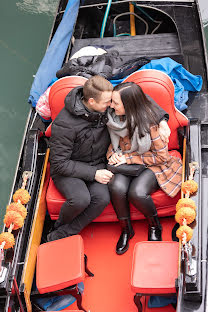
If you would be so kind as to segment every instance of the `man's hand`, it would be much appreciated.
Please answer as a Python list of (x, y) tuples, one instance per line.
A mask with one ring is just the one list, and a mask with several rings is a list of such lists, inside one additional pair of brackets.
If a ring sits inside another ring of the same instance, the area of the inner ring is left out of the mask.
[(110, 180), (112, 178), (113, 174), (111, 171), (104, 169), (99, 169), (101, 170), (97, 170), (95, 176), (95, 180), (100, 183), (103, 184), (107, 184)]
[(167, 123), (167, 121), (163, 120), (159, 123), (159, 134), (163, 142), (168, 143), (169, 141), (169, 137), (171, 133), (171, 131)]

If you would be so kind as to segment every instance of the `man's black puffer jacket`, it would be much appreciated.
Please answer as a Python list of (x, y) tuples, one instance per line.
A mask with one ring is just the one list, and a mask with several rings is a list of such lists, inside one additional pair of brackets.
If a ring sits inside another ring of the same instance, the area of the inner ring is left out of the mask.
[(105, 168), (106, 162), (106, 152), (110, 143), (110, 139), (106, 125), (108, 120), (105, 113), (90, 112), (84, 105), (81, 100), (83, 95), (83, 87), (77, 87), (69, 93), (65, 99), (65, 106), (61, 111), (52, 124), (52, 134), (50, 140), (50, 156), (51, 174), (52, 178), (56, 176), (68, 176), (82, 179), (88, 181), (93, 181), (95, 176), (96, 170)]

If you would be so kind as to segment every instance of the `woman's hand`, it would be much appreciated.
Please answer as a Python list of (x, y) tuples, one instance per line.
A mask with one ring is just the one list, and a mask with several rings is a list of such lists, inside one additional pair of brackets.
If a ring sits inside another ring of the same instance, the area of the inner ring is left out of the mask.
[(122, 153), (117, 154), (119, 153), (114, 153), (109, 159), (108, 163), (111, 165), (114, 165), (120, 162), (121, 160)]
[(126, 159), (125, 155), (121, 154), (123, 153), (117, 154), (119, 153), (114, 153), (110, 158), (108, 163), (111, 165), (120, 166), (118, 165), (124, 164), (126, 163)]
[(121, 155), (123, 156), (120, 156), (120, 161), (116, 163), (118, 164), (115, 164), (115, 167), (120, 166), (118, 165), (125, 164), (126, 163), (126, 159), (125, 155)]

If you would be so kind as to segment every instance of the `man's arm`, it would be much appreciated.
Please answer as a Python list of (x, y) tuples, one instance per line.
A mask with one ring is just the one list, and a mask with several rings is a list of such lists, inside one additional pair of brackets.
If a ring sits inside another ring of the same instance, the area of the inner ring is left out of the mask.
[(168, 143), (169, 141), (169, 137), (171, 133), (171, 131), (168, 125), (166, 120), (165, 119), (163, 120), (159, 123), (159, 130), (158, 128), (160, 136), (160, 137), (164, 143)]
[(83, 179), (89, 181), (93, 181), (95, 177), (96, 170), (97, 170), (96, 166), (91, 166), (84, 162), (71, 160), (71, 155), (73, 151), (74, 141), (76, 136), (75, 132), (73, 128), (69, 128), (69, 126), (62, 124), (63, 125), (52, 123), (52, 134), (50, 140), (50, 157), (51, 171), (56, 174), (64, 176), (68, 176)]
[[(71, 160), (71, 155), (73, 151), (74, 142), (76, 135), (74, 129), (64, 125), (65, 124), (60, 125), (52, 124), (52, 135), (50, 141), (50, 159), (51, 169), (53, 173), (58, 174), (64, 176), (68, 176), (82, 179), (87, 181), (91, 181), (95, 180), (100, 183), (105, 184), (109, 182), (113, 175), (114, 174), (105, 169), (99, 169), (98, 171), (96, 166), (91, 166), (84, 162)], [(63, 133), (65, 134), (63, 137)]]
[(150, 96), (146, 95), (149, 101), (151, 101), (152, 104), (157, 107), (158, 112), (158, 116), (159, 132), (161, 138), (163, 142), (168, 143), (169, 141), (169, 137), (171, 133), (171, 131), (167, 123), (169, 119), (169, 114), (153, 100)]
[(152, 105), (156, 107), (158, 112), (158, 116), (157, 117), (158, 121), (158, 125), (162, 120), (166, 120), (168, 123), (169, 118), (169, 114), (159, 105), (148, 95), (146, 94), (147, 99), (152, 103)]

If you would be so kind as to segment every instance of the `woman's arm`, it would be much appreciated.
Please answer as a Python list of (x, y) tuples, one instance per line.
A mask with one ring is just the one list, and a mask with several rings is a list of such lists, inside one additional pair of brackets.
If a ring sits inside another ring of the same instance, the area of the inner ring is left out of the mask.
[(158, 126), (152, 126), (150, 130), (151, 140), (151, 146), (149, 151), (139, 155), (136, 152), (125, 154), (125, 159), (127, 164), (143, 164), (149, 166), (162, 164), (169, 160), (170, 156), (168, 152), (168, 148), (167, 143), (161, 140), (161, 138), (159, 134), (159, 130)]
[(166, 143), (170, 142), (169, 141), (169, 137), (171, 132), (169, 127), (167, 123), (169, 119), (169, 114), (159, 105), (148, 95), (146, 93), (146, 96), (156, 110), (157, 112), (157, 122), (159, 125), (159, 133), (162, 140), (163, 141)]
[(115, 153), (113, 148), (112, 144), (110, 144), (107, 151), (106, 156), (106, 157), (108, 161), (110, 157)]
[(118, 162), (119, 164), (122, 158), (122, 152), (118, 153), (114, 151), (112, 144), (110, 144), (110, 145), (107, 152), (106, 157), (108, 161), (108, 164), (113, 165), (117, 164)]

